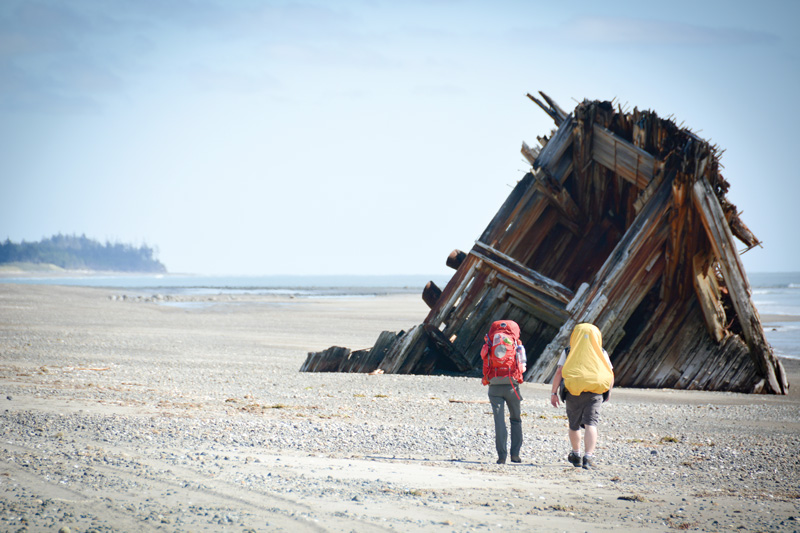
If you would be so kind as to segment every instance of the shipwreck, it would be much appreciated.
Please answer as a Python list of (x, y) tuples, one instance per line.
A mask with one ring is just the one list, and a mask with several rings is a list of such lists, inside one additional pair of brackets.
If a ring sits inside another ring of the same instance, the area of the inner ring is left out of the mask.
[[(529, 358), (525, 381), (550, 382), (556, 369), (556, 361), (575, 323), (592, 322), (600, 328), (620, 386), (787, 394), (789, 385), (784, 369), (767, 342), (759, 316), (753, 304), (748, 280), (739, 254), (761, 244), (741, 219), (736, 207), (725, 199), (730, 184), (720, 175), (719, 148), (650, 110), (626, 112), (607, 101), (583, 101), (569, 114), (542, 92), (527, 96), (554, 120), (557, 129), (538, 139), (539, 147), (522, 146), (522, 153), (531, 165), (469, 252), (454, 250), (445, 262), (456, 271), (443, 290), (429, 282), (421, 295), (431, 310), (421, 324), (406, 331), (381, 333), (372, 348), (354, 351), (340, 346), (309, 354), (300, 371), (480, 375), (482, 339), (492, 321), (504, 318), (519, 322)], [(745, 245), (741, 253), (734, 238)]]

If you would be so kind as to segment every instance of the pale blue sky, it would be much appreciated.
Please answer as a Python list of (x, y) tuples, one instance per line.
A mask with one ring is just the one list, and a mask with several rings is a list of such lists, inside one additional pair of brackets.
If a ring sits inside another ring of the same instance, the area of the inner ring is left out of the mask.
[(671, 117), (723, 148), (724, 177), (732, 184), (728, 197), (765, 246), (742, 256), (748, 271), (800, 271), (800, 246), (793, 227), (800, 218), (795, 207), (800, 188), (795, 160), (799, 115), (796, 96), (800, 74), (800, 3), (704, 1), (660, 3), (614, 1), (554, 2), (363, 1), (329, 2), (198, 0), (176, 1), (2, 0), (0, 14), (0, 239), (32, 241), (58, 233), (155, 246), (169, 271), (212, 274), (448, 274), (444, 259), (453, 248), (469, 249), (528, 166), (519, 153), (521, 143), (549, 133), (554, 123), (524, 96), (542, 89), (569, 111), (582, 99), (606, 99)]

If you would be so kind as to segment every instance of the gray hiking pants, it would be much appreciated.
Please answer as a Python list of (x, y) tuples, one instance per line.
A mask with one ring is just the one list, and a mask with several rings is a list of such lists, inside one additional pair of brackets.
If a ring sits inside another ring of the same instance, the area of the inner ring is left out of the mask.
[(510, 455), (519, 456), (523, 438), (521, 420), (521, 393), (518, 385), (505, 384), (489, 385), (488, 394), (492, 408), (494, 419), (497, 455), (499, 459), (505, 459), (507, 455), (507, 447), (508, 433), (505, 419), (504, 406), (508, 404), (511, 432), (511, 442)]

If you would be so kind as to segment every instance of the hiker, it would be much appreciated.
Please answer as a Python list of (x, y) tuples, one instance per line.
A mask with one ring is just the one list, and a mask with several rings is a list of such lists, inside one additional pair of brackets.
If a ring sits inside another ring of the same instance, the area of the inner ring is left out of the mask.
[(521, 463), (520, 452), (523, 439), (521, 420), (521, 402), (522, 398), (519, 387), (526, 369), (526, 356), (524, 347), (520, 340), (520, 328), (516, 322), (509, 320), (493, 321), (481, 351), (483, 362), (483, 385), (489, 385), (488, 394), (494, 417), (496, 448), (498, 456), (497, 465), (506, 463), (508, 434), (505, 418), (504, 407), (508, 405), (511, 430), (511, 444), (510, 448), (511, 462)]
[[(602, 347), (602, 338), (600, 330), (592, 324), (582, 323), (576, 325), (571, 335), (569, 346), (564, 349), (557, 364), (557, 369), (552, 383), (551, 400), (552, 407), (558, 407), (561, 400), (565, 402), (569, 426), (569, 439), (572, 447), (567, 459), (573, 466), (588, 469), (595, 468), (594, 454), (598, 436), (599, 411), (602, 403), (608, 400), (614, 381), (613, 367), (607, 353)], [(580, 453), (581, 437), (581, 428), (584, 428), (584, 454), (582, 458)]]

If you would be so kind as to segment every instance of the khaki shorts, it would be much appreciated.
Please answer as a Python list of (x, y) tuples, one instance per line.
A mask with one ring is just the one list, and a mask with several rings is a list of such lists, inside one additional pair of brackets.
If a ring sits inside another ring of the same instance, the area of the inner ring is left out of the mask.
[(600, 408), (603, 402), (603, 395), (590, 392), (583, 392), (579, 396), (575, 396), (567, 392), (565, 403), (566, 403), (566, 411), (569, 423), (570, 430), (576, 431), (585, 426), (597, 426), (599, 422), (599, 416)]

